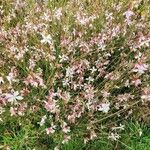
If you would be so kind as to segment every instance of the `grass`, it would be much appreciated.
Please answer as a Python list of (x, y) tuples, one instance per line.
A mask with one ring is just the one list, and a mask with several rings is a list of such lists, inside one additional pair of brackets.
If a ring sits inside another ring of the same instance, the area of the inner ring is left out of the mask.
[[(78, 138), (74, 138), (66, 144), (61, 147), (62, 150), (149, 150), (150, 144), (150, 127), (145, 125), (143, 124), (145, 123), (140, 123), (127, 120), (125, 123), (125, 129), (121, 134), (121, 139), (118, 140), (114, 142), (115, 141), (111, 141), (106, 137), (107, 133), (104, 133), (99, 136), (95, 141), (90, 142), (85, 145), (82, 140)], [(1, 132), (0, 141), (0, 145), (1, 149), (5, 149), (7, 145), (8, 146), (12, 146), (11, 147), (12, 150), (30, 150), (34, 149), (39, 150), (52, 150), (56, 145), (56, 144), (50, 136), (45, 137), (43, 133), (43, 135), (38, 135), (37, 130), (37, 129), (29, 124), (27, 125), (20, 125), (19, 127), (19, 124), (15, 122), (14, 123), (12, 122), (10, 126), (9, 122), (7, 126), (7, 124), (1, 124), (0, 127), (0, 134)]]

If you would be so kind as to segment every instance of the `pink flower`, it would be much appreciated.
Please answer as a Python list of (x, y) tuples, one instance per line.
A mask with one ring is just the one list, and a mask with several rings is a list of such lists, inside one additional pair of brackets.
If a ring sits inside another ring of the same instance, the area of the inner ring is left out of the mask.
[(69, 136), (65, 135), (64, 137), (64, 141), (63, 139), (62, 144), (68, 143), (68, 142), (71, 138), (71, 136)]
[(47, 100), (49, 101), (44, 101), (45, 105), (44, 108), (45, 106), (46, 110), (52, 113), (56, 113), (57, 111), (57, 107), (59, 106), (56, 105), (56, 101), (54, 100)]
[(110, 96), (110, 93), (106, 91), (105, 92), (104, 90), (100, 92), (102, 93), (104, 98), (106, 98)]
[(65, 133), (71, 132), (70, 131), (70, 127), (66, 125), (68, 124), (65, 122), (63, 122), (61, 126), (62, 127), (62, 131)]
[(29, 74), (28, 76), (24, 81), (25, 84), (27, 85), (31, 84), (29, 85), (36, 87), (40, 86), (44, 88), (46, 87), (43, 80), (38, 74), (32, 73), (33, 74)]
[(10, 109), (11, 116), (15, 116), (17, 113), (17, 109), (12, 107)]
[(18, 111), (19, 112), (17, 112), (19, 116), (23, 116), (26, 108), (27, 108), (27, 103), (21, 103), (20, 105), (19, 103)]
[(9, 73), (7, 77), (6, 75), (6, 77), (10, 84), (12, 84), (12, 82), (17, 82), (17, 79), (15, 79), (17, 76), (17, 71), (16, 67), (12, 67), (10, 73)]
[(110, 73), (106, 74), (104, 78), (106, 79), (113, 80), (114, 80), (114, 76), (113, 73)]
[(143, 92), (141, 98), (141, 99), (146, 101), (150, 101), (150, 88), (149, 87), (145, 87), (143, 90)]
[(46, 21), (51, 21), (50, 15), (48, 11), (46, 13), (45, 11), (42, 17), (41, 15), (41, 19), (45, 20)]
[(30, 92), (27, 88), (23, 88), (25, 89), (21, 90), (21, 95), (23, 96), (27, 96)]
[(95, 92), (93, 87), (89, 84), (90, 85), (85, 85), (84, 90), (85, 88), (85, 96), (84, 94), (85, 99), (90, 100), (92, 100), (94, 98), (94, 94)]
[(135, 72), (139, 73), (140, 74), (146, 73), (144, 72), (148, 70), (148, 65), (146, 64), (142, 64), (138, 63), (137, 65), (136, 63), (132, 71)]
[(134, 79), (133, 81), (132, 79), (132, 84), (134, 84), (136, 86), (140, 85), (142, 83), (141, 80), (142, 79)]
[(55, 131), (56, 127), (57, 126), (53, 124), (53, 121), (51, 124), (51, 127), (47, 128), (46, 131), (47, 134), (53, 134)]
[(0, 92), (0, 107), (2, 105), (6, 105), (6, 99), (3, 95), (2, 96)]
[(68, 121), (72, 122), (70, 123), (75, 123), (76, 116), (74, 115), (76, 114), (71, 114), (73, 115), (68, 115), (67, 120), (68, 118)]
[(56, 131), (51, 127), (50, 127), (46, 129), (46, 133), (48, 134), (52, 134)]

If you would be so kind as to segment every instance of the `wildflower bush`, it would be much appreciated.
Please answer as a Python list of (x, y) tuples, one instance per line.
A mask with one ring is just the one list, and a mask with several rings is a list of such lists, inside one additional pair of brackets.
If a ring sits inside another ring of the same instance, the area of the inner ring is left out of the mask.
[[(63, 149), (62, 146), (76, 139), (80, 139), (85, 145), (91, 141), (101, 137), (105, 137), (111, 141), (116, 141), (120, 139), (125, 126), (123, 122), (131, 118), (138, 121), (149, 122), (150, 79), (150, 32), (150, 2), (147, 0), (128, 0), (124, 1), (110, 0), (104, 0), (100, 1), (96, 0), (45, 0), (41, 1), (31, 0), (1, 0), (0, 3), (0, 116), (1, 132), (0, 141), (2, 149), (15, 149), (19, 150), (35, 148), (36, 143), (42, 145), (39, 149), (43, 150), (47, 149)], [(18, 142), (23, 147), (15, 147), (13, 140), (17, 133), (21, 133)], [(50, 143), (56, 143), (50, 148), (44, 145), (53, 145)], [(12, 138), (11, 144), (7, 142), (10, 137)], [(3, 139), (7, 134), (9, 138)]]

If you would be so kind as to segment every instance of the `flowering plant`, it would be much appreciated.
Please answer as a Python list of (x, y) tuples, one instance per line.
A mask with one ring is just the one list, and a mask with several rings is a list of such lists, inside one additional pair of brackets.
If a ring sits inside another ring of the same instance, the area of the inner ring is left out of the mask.
[[(149, 26), (147, 1), (142, 2), (141, 0), (133, 1), (128, 1), (126, 6), (123, 1), (109, 5), (108, 9), (104, 9), (107, 4), (99, 3), (88, 5), (85, 1), (65, 1), (64, 3), (45, 1), (40, 3), (26, 0), (24, 1), (19, 0), (8, 2), (5, 0), (1, 2), (0, 10), (1, 24), (0, 33), (0, 122), (6, 123), (10, 120), (16, 120), (16, 126), (22, 127), (29, 124), (34, 128), (37, 136), (51, 137), (57, 143), (55, 149), (59, 149), (62, 145), (67, 143), (75, 137), (80, 138), (86, 143), (99, 137), (103, 130), (107, 131), (107, 138), (113, 140), (117, 140), (121, 137), (120, 133), (124, 126), (114, 122), (116, 118), (125, 120), (131, 116), (136, 116), (136, 111), (142, 110), (149, 105), (150, 95), (150, 52), (149, 48), (150, 40), (150, 34), (148, 31)], [(146, 8), (141, 10), (142, 5)], [(112, 123), (113, 127), (108, 126)], [(100, 126), (106, 126), (104, 129)]]

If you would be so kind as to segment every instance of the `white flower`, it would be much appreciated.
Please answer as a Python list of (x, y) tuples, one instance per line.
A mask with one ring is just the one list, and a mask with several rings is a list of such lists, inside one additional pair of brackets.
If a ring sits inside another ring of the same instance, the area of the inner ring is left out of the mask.
[(10, 108), (10, 115), (12, 116), (16, 115), (16, 110), (18, 109), (11, 107)]
[(131, 25), (132, 23), (131, 18), (134, 14), (135, 13), (129, 10), (127, 11), (122, 15), (125, 15), (126, 19), (125, 21), (126, 21), (128, 25)]
[(21, 96), (19, 96), (19, 92), (17, 91), (15, 92), (11, 93), (13, 94), (8, 93), (10, 94), (5, 94), (6, 98), (7, 98), (8, 102), (15, 103), (17, 103), (16, 99), (17, 100), (22, 100), (24, 98)]
[(46, 12), (44, 12), (43, 16), (40, 18), (46, 21), (51, 21), (50, 15), (49, 15), (48, 11)]
[(53, 149), (55, 150), (59, 150), (59, 146), (57, 146)]
[(92, 74), (98, 70), (93, 66), (90, 70)]
[(60, 62), (68, 61), (66, 60), (68, 60), (68, 56), (67, 56), (63, 54), (62, 56), (60, 55), (59, 54)]
[(106, 11), (105, 14), (107, 20), (112, 20), (113, 18), (113, 13), (110, 13)]
[(60, 18), (62, 15), (62, 8), (60, 8), (56, 10), (54, 16), (55, 14), (55, 16), (59, 21), (60, 19)]
[(135, 57), (135, 59), (140, 59), (142, 55), (142, 53), (140, 51)]
[(148, 70), (148, 65), (144, 64), (135, 64), (134, 69), (133, 67), (133, 72), (137, 72), (141, 74), (146, 73), (144, 72)]
[(134, 13), (135, 12), (133, 12), (129, 10), (127, 11), (122, 15), (125, 15), (127, 17), (125, 18), (129, 20), (132, 15), (133, 17)]
[(121, 130), (124, 130), (125, 125), (120, 124), (120, 126), (116, 127), (112, 127), (112, 130), (119, 130), (117, 129)]
[(119, 139), (121, 137), (116, 133), (112, 133), (107, 137), (110, 139), (115, 141)]
[(101, 111), (105, 113), (109, 113), (108, 112), (110, 108), (110, 103), (102, 103), (102, 104), (98, 106), (98, 111)]
[(69, 79), (67, 78), (62, 81), (64, 87), (65, 86), (69, 86)]
[(74, 70), (72, 68), (68, 67), (66, 70), (66, 77), (68, 77), (73, 78)]
[(47, 115), (43, 116), (40, 122), (39, 121), (40, 126), (43, 126), (45, 124), (45, 120), (47, 117), (45, 116)]
[(5, 109), (2, 107), (0, 107), (0, 113), (1, 115), (4, 111), (5, 113)]
[(42, 38), (41, 43), (47, 44), (45, 43), (52, 44), (52, 39), (51, 35), (44, 36), (46, 35), (41, 34), (43, 39)]
[(96, 133), (94, 132), (96, 131), (91, 131), (90, 136), (90, 138), (91, 140), (97, 137)]
[(10, 84), (12, 84), (12, 82), (17, 82), (17, 81), (14, 76), (13, 73), (9, 73), (8, 77), (7, 75), (6, 77)]
[(150, 95), (146, 94), (148, 95), (144, 94), (146, 95), (142, 95), (141, 98), (143, 100), (150, 100)]
[(89, 83), (94, 81), (94, 78), (90, 77), (89, 77), (86, 79), (88, 82)]
[(140, 138), (142, 134), (143, 133), (141, 128), (140, 130), (139, 128), (139, 134)]

